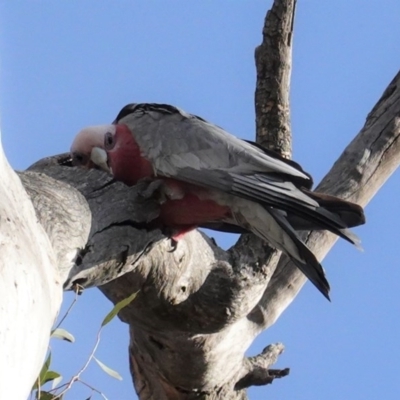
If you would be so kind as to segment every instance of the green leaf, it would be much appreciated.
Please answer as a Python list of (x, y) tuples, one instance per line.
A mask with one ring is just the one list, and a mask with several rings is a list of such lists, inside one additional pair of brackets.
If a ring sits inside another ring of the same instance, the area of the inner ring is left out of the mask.
[[(48, 393), (50, 392), (41, 391), (40, 396), (38, 399), (39, 400), (52, 400), (56, 398), (56, 395), (54, 394)], [(57, 400), (59, 399), (58, 397)]]
[(41, 386), (42, 386), (46, 383), (52, 381), (61, 377), (62, 378), (60, 374), (54, 371), (47, 371), (43, 378), (43, 380), (41, 380)]
[(38, 389), (40, 387), (44, 384), (44, 380), (45, 376), (48, 371), (49, 367), (51, 363), (51, 352), (49, 352), (48, 356), (44, 364), (43, 365), (38, 377), (34, 384), (32, 388), (32, 390)]
[(52, 385), (52, 389), (55, 389), (59, 384), (62, 380), (63, 379), (62, 375), (60, 375), (54, 379), (53, 380)]
[(119, 373), (113, 370), (100, 361), (95, 357), (93, 357), (94, 359), (103, 370), (105, 372), (112, 377), (116, 379), (121, 380), (123, 379)]
[(103, 321), (101, 325), (101, 327), (103, 327), (109, 323), (122, 309), (128, 305), (134, 300), (138, 293), (139, 292), (134, 292), (136, 293), (133, 293), (128, 297), (122, 300), (116, 304), (113, 308), (106, 316)]
[(75, 340), (74, 336), (70, 333), (64, 329), (60, 328), (58, 328), (54, 330), (51, 335), (52, 338), (56, 338), (68, 341), (69, 342), (73, 343)]

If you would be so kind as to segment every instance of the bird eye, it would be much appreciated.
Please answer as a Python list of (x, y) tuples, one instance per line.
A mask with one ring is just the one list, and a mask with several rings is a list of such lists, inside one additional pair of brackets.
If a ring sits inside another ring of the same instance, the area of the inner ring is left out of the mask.
[(111, 150), (114, 146), (115, 144), (114, 139), (114, 135), (112, 133), (108, 132), (105, 135), (104, 142), (104, 146), (106, 150)]

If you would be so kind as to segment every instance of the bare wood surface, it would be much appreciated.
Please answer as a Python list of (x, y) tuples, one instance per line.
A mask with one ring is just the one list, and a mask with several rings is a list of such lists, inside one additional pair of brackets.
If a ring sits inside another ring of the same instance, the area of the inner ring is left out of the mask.
[[(305, 281), (304, 276), (282, 256), (277, 268), (278, 254), (252, 235), (243, 235), (237, 244), (227, 252), (220, 249), (204, 235), (198, 232), (189, 233), (179, 244), (175, 251), (171, 251), (171, 242), (158, 229), (150, 230), (148, 223), (158, 214), (148, 197), (155, 188), (145, 186), (130, 188), (112, 181), (99, 171), (86, 172), (48, 161), (33, 168), (77, 188), (87, 200), (92, 214), (92, 225), (88, 245), (81, 255), (79, 264), (69, 275), (65, 287), (73, 287), (74, 281), (87, 286), (103, 284), (99, 289), (115, 303), (140, 289), (137, 299), (119, 315), (131, 329), (130, 361), (135, 387), (141, 399), (246, 399), (245, 388), (250, 385), (268, 383), (275, 377), (283, 376), (289, 371), (269, 370), (282, 348), (277, 343), (257, 357), (247, 359), (243, 355), (258, 333), (272, 324), (295, 297)], [(318, 189), (365, 205), (399, 164), (400, 150), (398, 146), (400, 101), (399, 75), (397, 75), (369, 115), (364, 128), (347, 148), (320, 185)], [(308, 244), (321, 260), (337, 239), (332, 235), (319, 232), (305, 234)]]
[[(318, 186), (316, 190), (350, 200), (364, 206), (370, 201), (379, 189), (400, 164), (400, 71), (394, 78), (368, 116), (364, 126), (359, 133), (347, 147), (331, 169)], [(262, 329), (266, 328), (275, 322), (281, 313), (291, 302), (306, 281), (304, 276), (286, 257), (282, 257), (277, 268), (275, 275), (258, 306), (253, 312), (262, 320)], [(322, 260), (337, 240), (336, 236), (324, 231), (314, 231), (303, 236), (309, 248)]]
[[(139, 290), (136, 300), (120, 313), (120, 318), (130, 326), (131, 338), (129, 356), (132, 375), (136, 390), (141, 400), (186, 399), (247, 399), (245, 391), (248, 386), (272, 383), (273, 379), (285, 376), (289, 370), (270, 370), (284, 348), (282, 344), (269, 345), (259, 356), (246, 358), (244, 353), (258, 334), (274, 322), (295, 297), (306, 280), (301, 272), (288, 261), (252, 235), (243, 235), (235, 246), (225, 252), (202, 233), (195, 231), (185, 236), (174, 250), (170, 240), (158, 229), (152, 227), (151, 222), (158, 214), (157, 204), (150, 199), (158, 185), (144, 182), (130, 189), (99, 171), (84, 171), (70, 166), (64, 155), (40, 161), (20, 175), (51, 244), (49, 254), (54, 250), (53, 266), (57, 264), (64, 287), (69, 290), (77, 284), (87, 287), (97, 286), (114, 304)], [(318, 187), (320, 191), (336, 195), (365, 205), (399, 164), (400, 73), (398, 74), (368, 116), (365, 126), (344, 152)], [(288, 90), (290, 81), (292, 35), (295, 0), (276, 0), (265, 21), (262, 44), (256, 51), (257, 75), (256, 105), (258, 142), (290, 157), (291, 145)], [(337, 240), (333, 235), (322, 232), (304, 233), (307, 243), (321, 260)], [(76, 264), (70, 263), (71, 257), (79, 249)], [(72, 239), (67, 243), (63, 237), (69, 233)]]
[(283, 344), (277, 343), (277, 344), (268, 346), (263, 350), (261, 354), (254, 357), (250, 357), (244, 361), (244, 369), (248, 368), (248, 374), (245, 374), (235, 385), (235, 389), (238, 390), (252, 386), (259, 386), (273, 383), (274, 379), (283, 377), (288, 375), (290, 371), (288, 367), (282, 370), (270, 369), (271, 365), (275, 364), (280, 354), (283, 352), (284, 348)]
[[(222, 251), (210, 240), (199, 232), (193, 232), (186, 236), (175, 251), (171, 252), (170, 241), (158, 230), (146, 232), (140, 224), (155, 217), (157, 212), (145, 196), (138, 196), (138, 191), (147, 191), (146, 184), (141, 187), (130, 188), (112, 181), (99, 171), (85, 171), (59, 166), (41, 166), (45, 172), (78, 188), (87, 199), (91, 209), (93, 221), (91, 232), (89, 251), (83, 254), (77, 277), (82, 284), (97, 285), (118, 276), (122, 276), (102, 286), (101, 290), (115, 303), (135, 291), (141, 290), (135, 302), (121, 313), (121, 318), (131, 326), (132, 336), (130, 356), (136, 387), (142, 398), (168, 398), (169, 393), (174, 393), (175, 398), (191, 398), (192, 390), (201, 390), (206, 398), (218, 398), (214, 387), (223, 388), (224, 398), (245, 398), (243, 392), (232, 389), (239, 382), (253, 384), (259, 380), (259, 367), (255, 368), (253, 377), (244, 353), (256, 335), (274, 322), (295, 296), (305, 281), (304, 276), (292, 265), (283, 258), (272, 277), (268, 262), (269, 248), (260, 241), (252, 241), (251, 235), (244, 235), (239, 244), (227, 252)], [(400, 156), (399, 140), (400, 78), (398, 73), (368, 117), (364, 128), (347, 148), (320, 185), (321, 190), (366, 204), (399, 164)], [(314, 231), (308, 238), (309, 244), (321, 259), (335, 242), (335, 236)], [(121, 246), (120, 240), (125, 240), (129, 250)], [(74, 275), (70, 274), (70, 284), (74, 283)], [(145, 243), (152, 243), (144, 253)], [(261, 298), (260, 293), (268, 285)]]
[[(232, 249), (228, 253), (228, 265), (221, 251), (221, 259), (202, 260), (200, 254), (207, 254), (210, 244), (201, 241), (198, 233), (192, 233), (185, 241), (195, 243), (198, 253), (183, 266), (172, 262), (167, 258), (165, 266), (169, 271), (154, 270), (149, 280), (143, 281), (143, 274), (132, 273), (102, 287), (102, 291), (115, 303), (139, 288), (143, 291), (135, 303), (121, 314), (123, 320), (130, 324), (132, 330), (130, 358), (136, 386), (139, 390), (141, 399), (172, 398), (191, 398), (182, 394), (194, 389), (203, 390), (205, 398), (215, 398), (215, 389), (242, 382), (245, 375), (248, 383), (257, 382), (259, 369), (255, 368), (254, 375), (249, 371), (244, 353), (257, 334), (275, 322), (279, 316), (295, 297), (305, 281), (304, 275), (283, 256), (272, 278), (265, 258), (265, 249), (260, 242), (259, 247), (248, 248), (245, 256)], [(397, 87), (391, 96), (384, 95), (376, 112), (370, 114), (366, 126), (346, 150), (320, 185), (320, 190), (366, 204), (398, 165), (400, 161), (399, 135), (400, 91), (398, 75), (391, 85)], [(185, 300), (181, 303), (159, 304), (161, 298), (171, 301), (164, 293), (176, 292), (179, 279), (194, 281), (199, 269), (209, 271), (207, 276), (201, 275), (204, 282), (198, 291), (198, 283), (185, 290)], [(313, 232), (306, 241), (321, 260), (337, 240), (333, 235), (322, 232)], [(258, 301), (258, 290), (269, 283), (260, 301)], [(240, 392), (231, 392), (227, 398), (243, 398)], [(179, 392), (181, 397), (168, 397), (168, 391)], [(151, 263), (160, 267), (159, 254)], [(212, 329), (220, 329), (215, 333), (205, 330), (212, 325)], [(194, 367), (188, 372), (189, 361)], [(159, 386), (154, 382), (159, 375)], [(166, 276), (173, 278), (165, 281)], [(160, 397), (162, 392), (167, 397)], [(219, 279), (223, 282), (219, 287)]]
[(287, 0), (283, 1), (275, 1), (270, 11), (267, 13), (263, 29), (263, 39), (261, 45), (256, 48), (255, 55), (257, 78), (255, 95), (256, 129), (257, 140), (262, 146), (279, 153), (287, 158), (291, 158), (291, 139), (289, 94), (292, 62), (292, 45), (296, 0)]
[[(70, 289), (78, 284), (86, 287), (97, 286), (114, 303), (139, 290), (138, 298), (119, 315), (130, 326), (131, 338), (129, 356), (134, 385), (141, 400), (183, 399), (247, 399), (246, 388), (253, 385), (264, 385), (288, 374), (289, 370), (270, 369), (285, 348), (279, 343), (267, 346), (259, 356), (245, 358), (245, 352), (258, 334), (273, 324), (298, 293), (306, 279), (292, 263), (252, 235), (243, 235), (235, 246), (225, 252), (201, 232), (190, 232), (174, 249), (170, 240), (150, 223), (158, 214), (157, 204), (151, 200), (158, 183), (144, 182), (130, 189), (99, 171), (86, 171), (72, 168), (64, 155), (42, 160), (27, 171), (14, 175), (0, 151), (0, 272), (0, 321), (0, 346), (0, 399), (25, 399), (42, 364), (47, 347), (51, 326), (60, 306), (61, 288)], [(398, 73), (368, 116), (365, 126), (343, 153), (317, 189), (365, 205), (400, 163), (400, 75)], [(256, 91), (257, 141), (289, 158), (291, 151), (289, 92), (295, 0), (276, 0), (265, 21), (262, 44), (256, 49), (257, 85)], [(323, 232), (304, 233), (304, 239), (321, 260), (337, 240), (333, 235)]]
[(0, 307), (0, 400), (12, 399), (23, 400), (27, 398), (43, 364), (48, 346), (51, 328), (60, 308), (62, 296), (62, 285), (56, 266), (56, 257), (45, 232), (38, 222), (32, 205), (20, 181), (7, 162), (0, 143)]
[[(88, 171), (77, 168), (61, 167), (57, 162), (63, 163), (67, 154), (51, 158), (44, 159), (30, 167), (28, 171), (19, 173), (23, 183), (27, 187), (39, 215), (43, 215), (42, 221), (52, 241), (58, 241), (57, 237), (62, 227), (58, 227), (60, 220), (66, 230), (65, 235), (69, 235), (68, 247), (63, 250), (69, 253), (73, 249), (79, 249), (76, 263), (64, 276), (63, 285), (66, 290), (70, 290), (77, 284), (87, 287), (99, 286), (134, 269), (134, 260), (139, 259), (146, 252), (148, 247), (162, 237), (160, 231), (152, 231), (145, 235), (141, 234), (148, 220), (154, 219), (158, 214), (155, 203), (148, 199), (148, 185), (144, 183), (128, 189), (124, 184), (114, 181), (105, 173), (95, 170)], [(53, 218), (42, 209), (48, 206), (53, 209), (53, 213), (59, 212), (60, 208), (69, 211), (60, 218)], [(40, 186), (47, 188), (44, 193), (39, 190), (32, 190), (31, 186), (40, 179)], [(53, 184), (55, 180), (59, 182), (58, 186)], [(64, 204), (60, 205), (60, 195)]]
[(85, 199), (77, 190), (73, 190), (70, 186), (42, 174), (27, 172), (19, 172), (18, 174), (33, 204), (40, 223), (47, 233), (56, 256), (56, 263), (61, 283), (66, 281), (78, 251), (85, 246), (88, 239), (91, 222), (91, 216), (89, 208)]

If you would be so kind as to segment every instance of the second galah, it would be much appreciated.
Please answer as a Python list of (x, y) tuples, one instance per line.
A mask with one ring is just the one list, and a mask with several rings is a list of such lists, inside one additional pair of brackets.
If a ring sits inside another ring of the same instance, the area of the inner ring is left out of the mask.
[(170, 105), (142, 103), (128, 105), (122, 109), (113, 124), (85, 128), (77, 135), (71, 147), (71, 152), (74, 164), (89, 167), (99, 167), (112, 173), (114, 177), (128, 185), (134, 185), (143, 178), (163, 180), (159, 222), (165, 226), (172, 227), (174, 239), (199, 226), (205, 226), (222, 230), (253, 233), (288, 255), (296, 265), (321, 292), (329, 300), (329, 285), (321, 266), (314, 255), (300, 239), (296, 230), (307, 229), (326, 229), (359, 246), (359, 239), (346, 228), (365, 223), (364, 213), (360, 206), (334, 197), (311, 192), (312, 181), (310, 176), (297, 164), (259, 146), (239, 139), (213, 124)]

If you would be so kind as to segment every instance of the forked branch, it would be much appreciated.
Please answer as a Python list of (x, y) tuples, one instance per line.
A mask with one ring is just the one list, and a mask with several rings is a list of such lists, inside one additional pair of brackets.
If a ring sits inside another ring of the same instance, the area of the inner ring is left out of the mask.
[[(134, 383), (140, 399), (246, 399), (244, 389), (251, 385), (270, 383), (273, 378), (284, 376), (289, 370), (269, 370), (284, 347), (280, 345), (268, 346), (261, 355), (247, 359), (244, 354), (256, 336), (274, 322), (296, 296), (305, 281), (304, 276), (286, 257), (282, 257), (253, 235), (243, 235), (233, 248), (225, 252), (203, 234), (195, 231), (187, 234), (175, 251), (171, 251), (171, 242), (158, 230), (152, 230), (148, 223), (157, 215), (157, 206), (148, 198), (150, 188), (145, 183), (131, 188), (112, 181), (99, 171), (80, 171), (67, 165), (62, 166), (56, 158), (38, 164), (33, 168), (68, 184), (83, 194), (91, 210), (92, 222), (88, 244), (80, 255), (78, 264), (70, 273), (66, 282), (67, 289), (77, 283), (88, 286), (99, 285), (102, 292), (115, 303), (139, 290), (138, 298), (120, 313), (121, 319), (129, 324), (131, 333), (130, 360)], [(363, 129), (348, 147), (318, 187), (319, 191), (329, 193), (365, 205), (400, 163), (400, 74), (398, 74), (370, 114)], [(256, 105), (257, 115), (257, 136), (260, 143), (287, 156), (291, 153), (289, 106), (289, 89), (291, 62), (291, 49), (295, 0), (276, 0), (266, 19), (262, 43), (256, 51), (257, 75)], [(337, 240), (333, 235), (323, 232), (304, 233), (307, 244), (321, 260)]]

